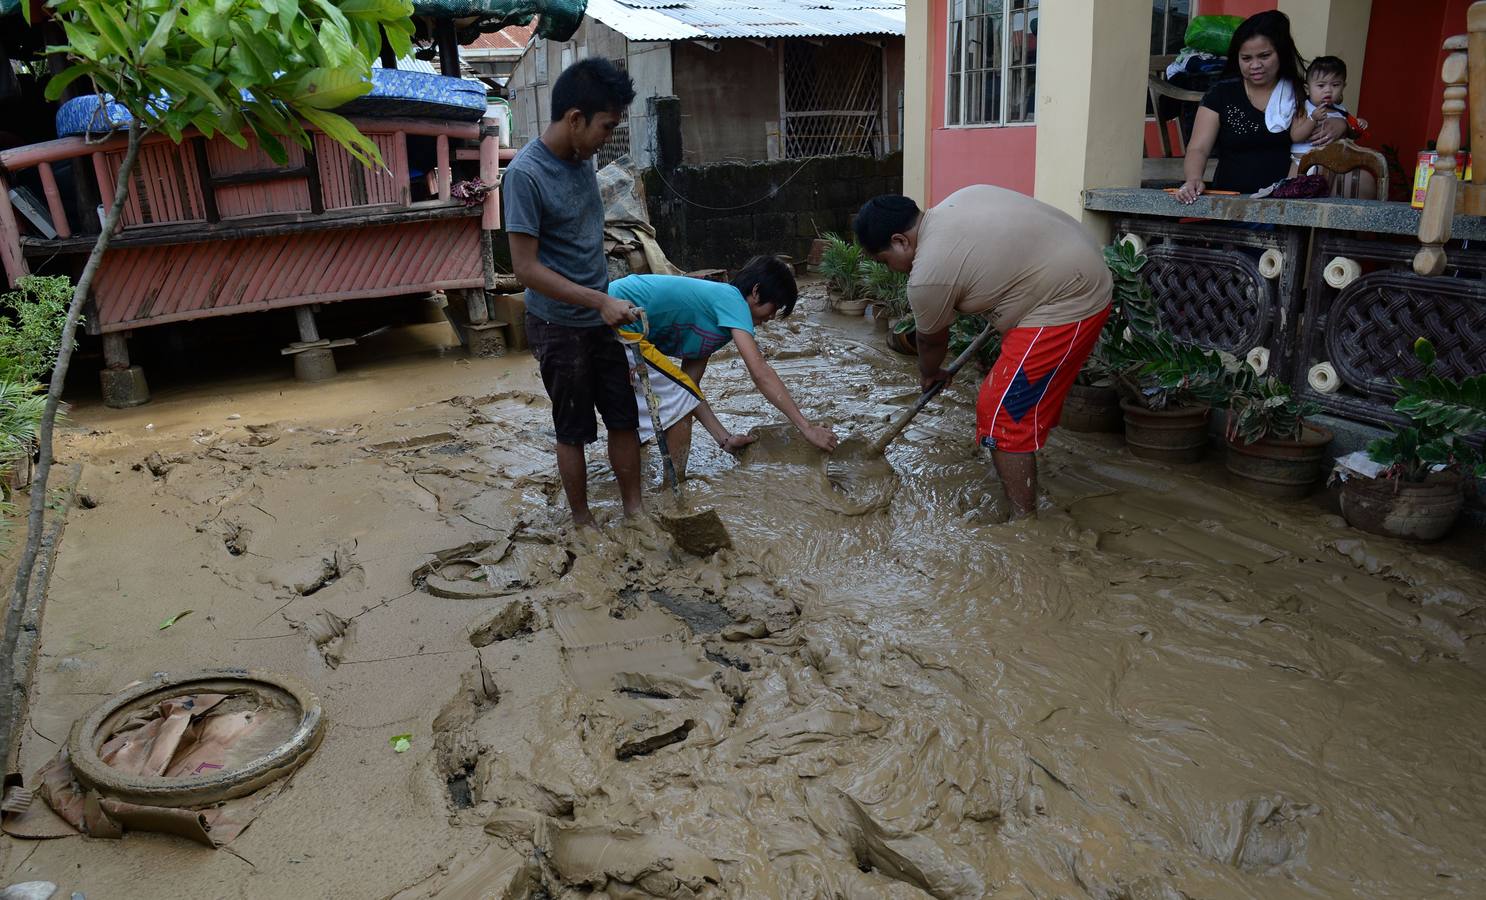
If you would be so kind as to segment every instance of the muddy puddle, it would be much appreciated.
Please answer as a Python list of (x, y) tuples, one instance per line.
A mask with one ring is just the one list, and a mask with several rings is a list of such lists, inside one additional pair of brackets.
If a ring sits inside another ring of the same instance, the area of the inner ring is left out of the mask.
[[(70, 445), (98, 508), (75, 511), (55, 573), (23, 762), (28, 771), (98, 695), (166, 666), (249, 664), (298, 676), (320, 693), (330, 725), (321, 749), (227, 854), (151, 836), (4, 845), (10, 881), (45, 876), (90, 896), (782, 898), (1477, 896), (1486, 871), (1485, 708), (1486, 579), (1478, 567), (1348, 530), (1319, 505), (1258, 502), (1226, 489), (1218, 467), (1172, 468), (1134, 461), (1111, 439), (1058, 433), (1043, 460), (1044, 507), (1037, 522), (999, 525), (998, 489), (969, 442), (973, 413), (968, 379), (924, 413), (887, 454), (899, 479), (846, 496), (815, 454), (773, 428), (741, 462), (696, 443), (687, 497), (721, 512), (736, 546), (707, 561), (681, 555), (660, 528), (617, 522), (618, 496), (598, 452), (592, 465), (601, 535), (565, 529), (545, 398), (527, 358), (469, 363), (425, 359), (280, 399), (264, 392), (124, 414), (79, 410), (86, 433)], [(910, 367), (860, 324), (813, 311), (768, 329), (764, 343), (810, 416), (871, 437), (914, 396)], [(777, 421), (733, 356), (710, 365), (704, 388), (734, 430)], [(164, 632), (158, 622), (188, 606), (197, 612)], [(413, 734), (409, 752), (392, 752), (389, 735)]]

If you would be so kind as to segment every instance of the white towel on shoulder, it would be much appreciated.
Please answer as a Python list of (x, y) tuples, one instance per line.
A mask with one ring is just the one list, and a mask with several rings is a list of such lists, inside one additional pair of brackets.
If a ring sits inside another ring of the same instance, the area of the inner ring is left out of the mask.
[(1276, 83), (1266, 107), (1265, 114), (1266, 126), (1270, 132), (1277, 133), (1288, 131), (1296, 114), (1296, 100), (1294, 87), (1288, 79), (1280, 78)]

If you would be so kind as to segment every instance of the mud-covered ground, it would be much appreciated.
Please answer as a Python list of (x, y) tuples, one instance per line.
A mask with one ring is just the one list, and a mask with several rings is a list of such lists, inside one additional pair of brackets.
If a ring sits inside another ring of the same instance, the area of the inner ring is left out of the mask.
[[(655, 526), (623, 524), (602, 453), (590, 454), (601, 535), (565, 530), (546, 401), (529, 356), (469, 362), (425, 349), (441, 332), (425, 325), (398, 338), (424, 351), (389, 361), (355, 360), (336, 382), (312, 387), (264, 379), (172, 391), (131, 412), (79, 407), (64, 456), (84, 464), (81, 488), (98, 506), (72, 511), (48, 600), (22, 768), (29, 773), (55, 752), (74, 719), (122, 685), (155, 672), (242, 664), (295, 675), (319, 693), (331, 724), (319, 752), (226, 852), (154, 835), (3, 843), (5, 883), (45, 877), (93, 898), (252, 897), (738, 897), (1469, 897), (1486, 880), (1486, 653), (1486, 578), (1464, 549), (1441, 553), (1360, 535), (1316, 504), (1259, 502), (1225, 488), (1219, 465), (1177, 469), (1132, 460), (1115, 439), (1058, 433), (1043, 459), (1044, 509), (1037, 522), (996, 525), (995, 486), (971, 445), (971, 386), (959, 384), (892, 448), (896, 490), (873, 482), (844, 497), (811, 454), (774, 428), (741, 463), (697, 441), (688, 495), (721, 511), (738, 547), (706, 562), (682, 556)], [(861, 324), (820, 313), (812, 298), (803, 316), (767, 327), (763, 343), (811, 416), (868, 432), (915, 393), (910, 367)], [(733, 357), (713, 364), (703, 385), (735, 430), (777, 422)], [(410, 751), (393, 753), (389, 736), (411, 733)]]

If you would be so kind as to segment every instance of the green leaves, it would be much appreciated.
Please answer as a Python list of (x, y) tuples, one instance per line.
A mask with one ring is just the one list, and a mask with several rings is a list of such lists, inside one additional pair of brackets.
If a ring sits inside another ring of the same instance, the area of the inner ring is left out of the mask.
[(910, 311), (907, 299), (907, 287), (908, 275), (894, 271), (884, 264), (875, 260), (863, 258), (859, 267), (859, 278), (860, 288), (863, 294), (886, 305), (889, 317), (898, 318), (908, 315)]
[(311, 124), (339, 143), (360, 162), (370, 167), (382, 167), (380, 152), (374, 142), (364, 136), (346, 118), (334, 113), (305, 106), (298, 110)]
[(404, 753), (411, 748), (412, 734), (406, 733), (393, 736), (389, 738), (389, 744), (394, 752), (399, 754)]
[(1320, 411), (1316, 404), (1296, 398), (1290, 386), (1272, 376), (1258, 376), (1246, 365), (1230, 375), (1228, 405), (1231, 413), (1227, 433), (1230, 440), (1247, 445), (1266, 439), (1293, 441), (1301, 438), (1305, 418)]
[(850, 301), (856, 299), (860, 291), (864, 267), (868, 260), (862, 247), (854, 241), (849, 241), (834, 233), (828, 233), (823, 236), (828, 245), (822, 255), (819, 270), (842, 300)]
[(316, 68), (309, 71), (298, 81), (294, 101), (301, 105), (323, 110), (333, 109), (367, 93), (371, 87), (370, 82), (345, 69)]
[(195, 611), (191, 609), (186, 609), (168, 618), (160, 625), (158, 630), (162, 631), (170, 628), (176, 624), (183, 618)]
[(78, 78), (86, 78), (128, 110), (147, 132), (157, 131), (180, 141), (191, 126), (206, 134), (220, 133), (241, 147), (246, 133), (256, 134), (270, 154), (283, 158), (283, 143), (292, 140), (308, 147), (310, 138), (300, 120), (308, 120), (369, 166), (382, 164), (376, 146), (330, 110), (370, 90), (370, 64), (380, 50), (383, 33), (396, 51), (409, 52), (413, 27), (411, 0), (130, 0), (51, 0), (47, 8), (62, 27), (66, 42), (58, 48), (73, 65), (48, 81), (47, 96), (54, 98)]
[(1435, 373), (1437, 355), (1432, 342), (1420, 336), (1412, 345), (1413, 354), (1426, 368), (1425, 376), (1417, 379), (1396, 378), (1397, 401), (1393, 409), (1410, 417), (1411, 425), (1394, 429), (1390, 437), (1372, 442), (1368, 449), (1369, 457), (1406, 480), (1423, 481), (1436, 466), (1486, 474), (1486, 466), (1481, 455), (1466, 440), (1486, 430), (1486, 374), (1470, 375), (1458, 382)]

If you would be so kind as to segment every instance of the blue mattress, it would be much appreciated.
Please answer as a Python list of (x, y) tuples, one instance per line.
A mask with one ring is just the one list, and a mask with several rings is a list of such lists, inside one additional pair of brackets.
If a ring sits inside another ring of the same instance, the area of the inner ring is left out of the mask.
[[(485, 87), (478, 82), (417, 71), (374, 68), (372, 72), (373, 90), (336, 110), (342, 114), (369, 117), (404, 117), (477, 121), (486, 109)], [(126, 107), (95, 94), (70, 99), (60, 107), (56, 116), (57, 137), (104, 133), (127, 128), (132, 118)]]

